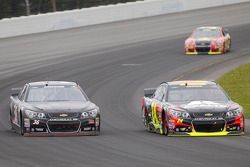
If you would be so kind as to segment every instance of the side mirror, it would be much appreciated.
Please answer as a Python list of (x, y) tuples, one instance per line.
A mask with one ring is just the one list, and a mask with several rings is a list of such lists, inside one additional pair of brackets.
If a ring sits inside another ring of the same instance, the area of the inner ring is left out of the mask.
[(12, 88), (11, 91), (11, 96), (18, 96), (19, 94), (22, 89), (23, 88)]
[(156, 88), (147, 88), (145, 89), (144, 90), (144, 96), (147, 97), (152, 97), (156, 90)]

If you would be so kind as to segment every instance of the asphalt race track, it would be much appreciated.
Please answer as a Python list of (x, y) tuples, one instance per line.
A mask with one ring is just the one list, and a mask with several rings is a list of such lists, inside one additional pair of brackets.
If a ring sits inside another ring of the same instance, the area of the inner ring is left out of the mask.
[[(0, 166), (7, 167), (30, 167), (57, 166), (92, 167), (96, 166), (107, 167), (151, 167), (155, 166), (162, 167), (183, 166), (188, 167), (192, 166), (209, 167), (250, 166), (250, 127), (248, 123), (246, 136), (224, 137), (168, 137), (146, 132), (142, 124), (140, 116), (140, 98), (143, 93), (143, 88), (156, 86), (163, 81), (170, 81), (176, 79), (214, 79), (224, 72), (242, 63), (250, 61), (250, 2), (238, 5), (198, 10), (173, 14), (93, 26), (62, 31), (23, 36), (14, 38), (0, 39)], [(27, 82), (40, 80), (56, 80), (77, 81), (86, 91), (91, 100), (101, 107), (102, 127), (100, 136), (66, 137), (23, 137), (11, 131), (8, 121), (8, 110), (10, 90), (13, 87), (19, 87)], [(183, 56), (183, 46), (184, 40), (192, 29), (203, 25), (221, 25), (229, 28), (233, 41), (232, 50), (229, 54), (214, 56)]]

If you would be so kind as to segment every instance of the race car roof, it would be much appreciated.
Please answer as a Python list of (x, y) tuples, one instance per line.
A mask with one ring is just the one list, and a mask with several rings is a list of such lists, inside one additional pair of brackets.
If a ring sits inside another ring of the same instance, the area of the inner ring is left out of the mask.
[(45, 85), (56, 86), (74, 86), (78, 85), (74, 82), (60, 81), (38, 81), (40, 82), (35, 82), (27, 83), (31, 86), (41, 86)]
[(216, 85), (216, 83), (212, 81), (198, 80), (184, 80), (186, 81), (182, 80), (184, 81), (175, 81), (169, 82), (166, 84), (173, 86), (188, 86), (186, 85), (191, 86), (197, 86), (201, 85), (199, 86), (210, 85)]
[(223, 27), (211, 27), (213, 26), (209, 27), (210, 26), (206, 27), (199, 27), (195, 30), (218, 30), (222, 28)]

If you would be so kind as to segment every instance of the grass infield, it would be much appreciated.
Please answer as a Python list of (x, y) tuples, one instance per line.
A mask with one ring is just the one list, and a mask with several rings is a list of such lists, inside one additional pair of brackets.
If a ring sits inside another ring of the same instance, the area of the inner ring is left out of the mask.
[(245, 113), (245, 114), (247, 118), (250, 118), (250, 63), (241, 66), (227, 73), (226, 73), (217, 80), (217, 84), (218, 82), (225, 90), (231, 98), (234, 101), (238, 103), (243, 106)]

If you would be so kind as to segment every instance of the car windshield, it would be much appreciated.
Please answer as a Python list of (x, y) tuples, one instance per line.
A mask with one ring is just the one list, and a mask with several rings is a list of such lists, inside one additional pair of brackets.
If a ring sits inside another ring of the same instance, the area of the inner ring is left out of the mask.
[(219, 30), (217, 29), (198, 29), (194, 31), (192, 35), (193, 38), (217, 38), (221, 36), (221, 34)]
[(173, 86), (169, 88), (168, 97), (168, 102), (181, 102), (200, 101), (211, 101), (226, 102), (229, 100), (228, 98), (222, 90), (215, 85), (211, 86), (203, 86), (199, 87), (195, 86), (196, 87), (182, 86)]
[(26, 100), (28, 102), (44, 102), (63, 101), (87, 101), (86, 98), (80, 89), (76, 86), (37, 86), (39, 87), (34, 86), (29, 89), (28, 94)]

